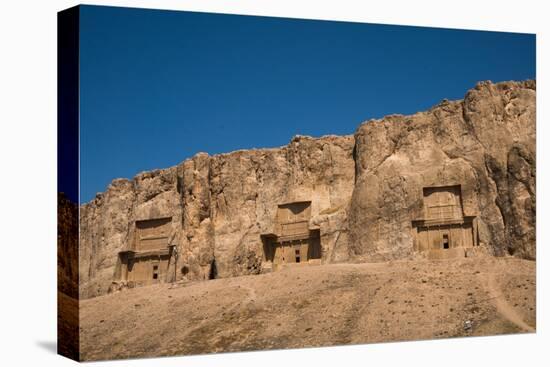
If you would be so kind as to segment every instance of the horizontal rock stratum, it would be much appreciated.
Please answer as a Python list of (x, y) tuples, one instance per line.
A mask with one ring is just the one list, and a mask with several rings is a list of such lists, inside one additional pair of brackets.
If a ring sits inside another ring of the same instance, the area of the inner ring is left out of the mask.
[[(200, 153), (176, 166), (139, 174), (131, 180), (117, 179), (92, 201), (80, 206), (79, 297), (86, 298), (104, 294), (119, 280), (128, 281), (131, 273), (149, 276), (155, 281), (197, 280), (253, 274), (274, 270), (276, 263), (312, 261), (323, 263), (352, 262), (374, 262), (413, 258), (431, 253), (438, 246), (450, 253), (468, 254), (467, 248), (497, 256), (509, 255), (535, 260), (535, 177), (536, 81), (496, 83), (480, 82), (459, 101), (445, 101), (427, 111), (408, 116), (393, 115), (361, 124), (353, 136), (294, 137), (288, 145), (280, 148), (245, 150), (212, 156)], [(300, 231), (306, 231), (308, 236), (300, 237)]]

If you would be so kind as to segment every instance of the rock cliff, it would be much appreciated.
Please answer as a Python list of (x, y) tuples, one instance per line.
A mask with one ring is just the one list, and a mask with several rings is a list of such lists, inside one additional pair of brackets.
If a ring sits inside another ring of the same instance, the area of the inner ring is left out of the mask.
[(356, 180), (349, 217), (350, 235), (349, 247), (353, 255), (372, 261), (402, 258), (412, 255), (411, 219), (422, 215), (422, 187), (461, 184), (464, 215), (476, 216), (479, 241), (495, 255), (511, 254), (530, 259), (535, 259), (535, 120), (535, 81), (498, 83), (482, 82), (467, 93), (463, 101), (444, 101), (430, 110), (409, 116), (396, 115), (366, 122), (359, 127), (355, 135), (356, 145)]
[(212, 156), (200, 153), (175, 167), (143, 173), (131, 180), (119, 179), (112, 182), (105, 192), (81, 207), (81, 231), (80, 274), (81, 296), (85, 298), (106, 293), (117, 271), (118, 253), (127, 248), (134, 235), (136, 221), (150, 218), (171, 217), (172, 242), (178, 245), (178, 263), (169, 270), (173, 277), (193, 280), (208, 279), (215, 271), (217, 278), (260, 273), (262, 264), (263, 245), (260, 234), (273, 231), (273, 220), (279, 203), (307, 200), (312, 202), (312, 220), (322, 229), (323, 250), (328, 260), (343, 260), (347, 255), (347, 240), (346, 215), (353, 189), (355, 169), (353, 157), (354, 141), (352, 136), (327, 136), (319, 139), (297, 136), (287, 146), (273, 149), (247, 150)]
[(300, 201), (311, 201), (311, 225), (320, 229), (322, 262), (373, 261), (406, 258), (415, 255), (410, 223), (422, 210), (422, 187), (461, 184), (464, 214), (476, 216), (479, 241), (497, 256), (510, 254), (529, 259), (535, 259), (535, 81), (498, 83), (482, 82), (467, 93), (463, 101), (445, 101), (428, 111), (409, 116), (395, 115), (362, 123), (354, 136), (296, 137), (286, 146), (280, 148), (239, 151), (211, 156), (202, 152), (174, 167), (139, 174), (133, 180), (115, 179), (104, 192), (80, 208), (80, 297), (87, 298), (106, 293), (120, 268), (119, 252), (128, 249), (136, 234), (136, 221), (170, 217), (170, 241), (177, 249), (178, 256), (169, 263), (169, 278), (196, 280), (261, 273), (264, 260), (264, 252), (261, 234), (272, 232), (278, 204)]
[(73, 298), (78, 299), (78, 274), (79, 270), (78, 241), (78, 205), (72, 202), (66, 197), (64, 193), (58, 193), (58, 197), (57, 220), (58, 224), (57, 233), (57, 269), (58, 291), (63, 293)]

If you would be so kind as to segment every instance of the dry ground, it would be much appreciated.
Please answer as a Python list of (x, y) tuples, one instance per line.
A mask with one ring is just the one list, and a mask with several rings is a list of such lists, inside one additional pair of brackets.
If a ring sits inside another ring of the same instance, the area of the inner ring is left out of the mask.
[(535, 262), (510, 258), (495, 259), (494, 257), (438, 261), (396, 262), (372, 264), (343, 264), (291, 267), (275, 273), (173, 285), (166, 284), (129, 290), (87, 300), (81, 302), (81, 351), (83, 360), (120, 358), (305, 347), (481, 335), (488, 335), (534, 331), (536, 322), (535, 299)]

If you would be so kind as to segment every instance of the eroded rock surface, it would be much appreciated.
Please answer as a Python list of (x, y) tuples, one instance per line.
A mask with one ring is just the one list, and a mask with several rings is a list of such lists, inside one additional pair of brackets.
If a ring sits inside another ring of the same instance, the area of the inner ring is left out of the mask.
[(170, 217), (170, 244), (176, 246), (178, 257), (170, 260), (167, 280), (198, 280), (260, 273), (265, 259), (261, 234), (272, 232), (278, 204), (311, 200), (311, 226), (320, 229), (322, 262), (379, 261), (413, 257), (414, 251), (411, 221), (422, 212), (422, 188), (432, 186), (461, 185), (464, 215), (475, 216), (479, 242), (494, 255), (510, 254), (529, 259), (535, 259), (535, 81), (498, 83), (482, 82), (467, 93), (463, 101), (443, 102), (430, 110), (409, 116), (395, 115), (362, 123), (354, 136), (294, 137), (287, 147), (241, 151), (211, 156), (201, 153), (171, 168), (142, 173), (131, 180), (115, 179), (105, 192), (81, 207), (80, 296), (86, 298), (106, 293), (120, 270), (119, 252), (127, 250), (135, 237), (136, 221)]
[(452, 102), (445, 101), (426, 112), (422, 112), (409, 116), (395, 115), (363, 123), (356, 132), (356, 167), (357, 177), (350, 210), (350, 249), (354, 255), (372, 261), (402, 258), (412, 255), (411, 218), (420, 216), (422, 209), (422, 188), (461, 184), (464, 214), (476, 216), (479, 240), (495, 255), (515, 254), (528, 259), (535, 259), (535, 81), (497, 83), (482, 82), (467, 93), (464, 100)]
[(72, 202), (66, 197), (64, 193), (58, 193), (58, 198), (57, 219), (58, 223), (57, 252), (57, 267), (58, 291), (63, 293), (73, 298), (78, 299), (78, 271), (79, 267), (78, 246), (78, 205)]
[(86, 298), (106, 293), (117, 273), (118, 253), (126, 249), (133, 239), (136, 220), (171, 217), (173, 243), (178, 246), (177, 264), (171, 264), (168, 274), (170, 278), (195, 280), (260, 273), (264, 253), (260, 234), (272, 231), (277, 204), (304, 200), (312, 202), (312, 221), (321, 228), (323, 251), (328, 259), (347, 259), (346, 231), (347, 212), (353, 189), (355, 170), (353, 158), (354, 140), (352, 136), (328, 136), (317, 139), (297, 135), (288, 146), (273, 149), (247, 150), (212, 156), (201, 153), (175, 167), (141, 174), (132, 180), (114, 180), (107, 191), (81, 207), (81, 295)]

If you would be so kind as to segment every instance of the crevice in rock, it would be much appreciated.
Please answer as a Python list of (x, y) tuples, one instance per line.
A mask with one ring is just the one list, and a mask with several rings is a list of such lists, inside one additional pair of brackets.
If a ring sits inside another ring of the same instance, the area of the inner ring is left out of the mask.
[(502, 169), (498, 166), (498, 162), (487, 154), (485, 154), (484, 160), (487, 177), (493, 184), (494, 190), (496, 195), (495, 196), (494, 202), (499, 211), (500, 217), (503, 227), (503, 237), (504, 243), (495, 246), (493, 243), (493, 248), (498, 251), (504, 249), (508, 250), (510, 246), (510, 241), (508, 231), (509, 229), (507, 223), (507, 211), (502, 202), (508, 201), (508, 190), (502, 187), (502, 180), (504, 179)]
[(353, 178), (354, 185), (354, 187), (357, 182), (358, 172), (358, 163), (357, 150), (357, 146), (354, 137), (354, 142), (352, 152), (352, 158), (354, 165), (354, 180)]
[(480, 145), (484, 150), (484, 151), (488, 151), (487, 150), (486, 148), (477, 135), (475, 131), (475, 128), (469, 116), (468, 117), (466, 102), (466, 98), (461, 102), (462, 108), (462, 119), (466, 128), (470, 134)]
[(216, 279), (218, 275), (217, 267), (215, 258), (211, 260), (210, 269), (208, 279), (211, 280)]

